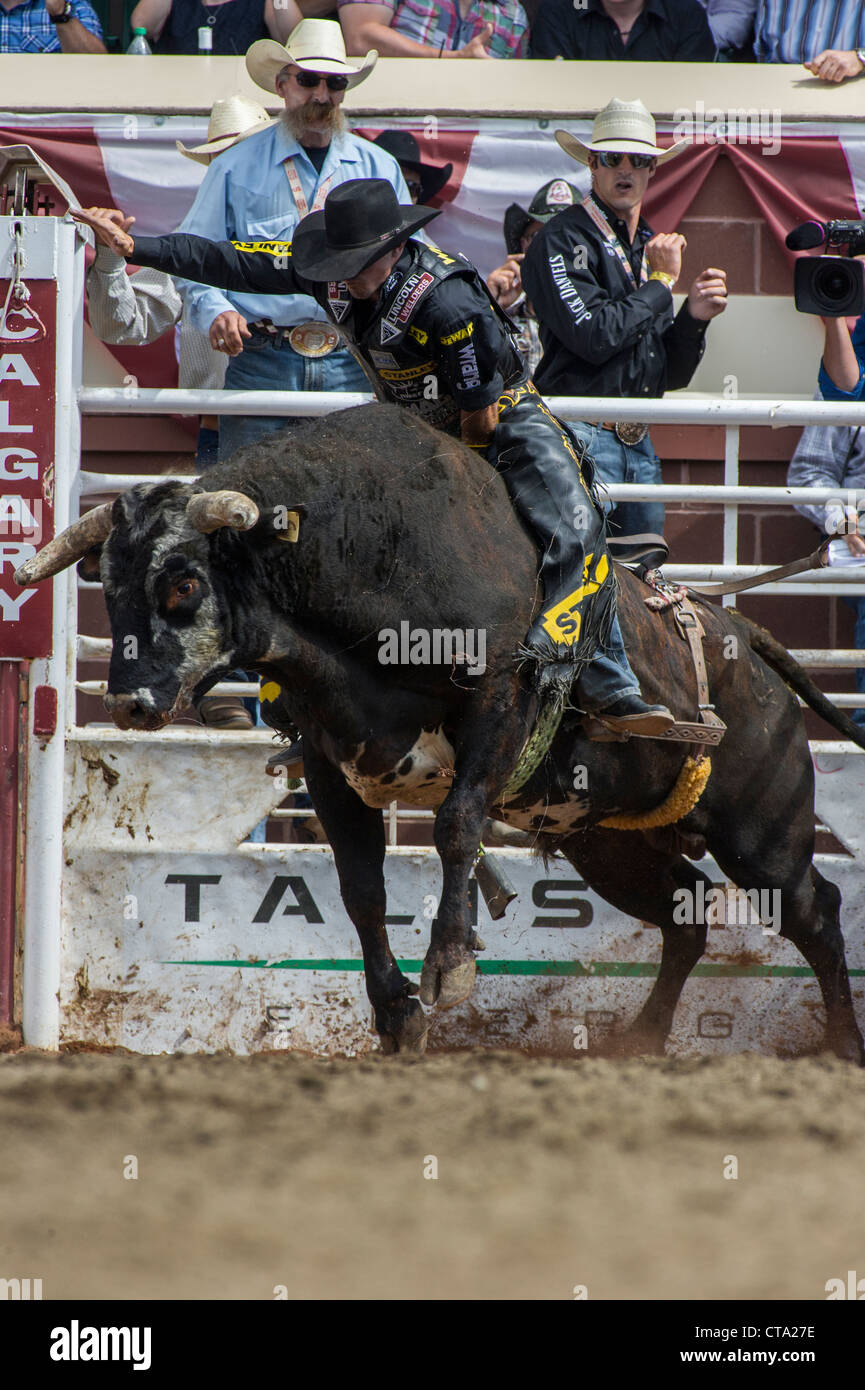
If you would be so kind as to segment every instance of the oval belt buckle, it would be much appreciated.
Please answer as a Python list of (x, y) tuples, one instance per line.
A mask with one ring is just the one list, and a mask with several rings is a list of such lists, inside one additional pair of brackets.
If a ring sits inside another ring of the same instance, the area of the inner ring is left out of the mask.
[(629, 446), (634, 446), (642, 442), (648, 433), (649, 425), (636, 422), (615, 422), (615, 433), (620, 442)]
[(297, 352), (305, 357), (318, 358), (330, 354), (339, 344), (339, 334), (328, 325), (319, 321), (311, 321), (293, 327), (288, 336), (289, 345)]

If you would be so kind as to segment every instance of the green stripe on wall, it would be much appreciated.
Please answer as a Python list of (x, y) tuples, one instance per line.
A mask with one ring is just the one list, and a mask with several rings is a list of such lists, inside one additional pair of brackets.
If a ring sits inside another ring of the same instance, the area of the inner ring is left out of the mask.
[[(594, 961), (584, 965), (577, 961), (500, 960), (477, 961), (479, 975), (544, 976), (654, 978), (658, 975), (659, 964), (647, 962)], [(333, 972), (363, 972), (363, 961), (356, 959), (319, 958), (315, 959), (288, 959), (269, 963), (265, 960), (201, 960), (163, 961), (162, 964), (211, 967), (326, 971)], [(720, 963), (697, 964), (690, 975), (707, 978), (814, 978), (810, 967), (760, 964), (743, 965)], [(423, 961), (402, 959), (397, 962), (401, 970), (410, 974), (420, 974)], [(865, 977), (865, 969), (850, 969), (850, 977)]]

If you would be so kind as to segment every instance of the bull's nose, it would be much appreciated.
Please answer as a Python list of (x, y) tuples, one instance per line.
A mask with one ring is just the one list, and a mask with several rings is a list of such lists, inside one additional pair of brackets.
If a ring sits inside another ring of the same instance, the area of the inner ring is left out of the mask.
[(115, 723), (121, 729), (157, 729), (163, 721), (157, 713), (143, 704), (136, 694), (106, 694), (104, 698), (105, 707)]

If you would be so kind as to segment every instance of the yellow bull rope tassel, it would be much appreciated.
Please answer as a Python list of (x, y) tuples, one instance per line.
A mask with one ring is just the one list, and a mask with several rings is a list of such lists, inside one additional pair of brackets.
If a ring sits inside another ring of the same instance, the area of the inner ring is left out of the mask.
[(672, 824), (680, 820), (694, 808), (702, 795), (712, 770), (711, 758), (705, 757), (696, 760), (689, 755), (680, 771), (675, 784), (663, 802), (652, 810), (633, 815), (618, 813), (601, 820), (599, 824), (604, 827), (626, 830), (639, 830), (656, 828)]

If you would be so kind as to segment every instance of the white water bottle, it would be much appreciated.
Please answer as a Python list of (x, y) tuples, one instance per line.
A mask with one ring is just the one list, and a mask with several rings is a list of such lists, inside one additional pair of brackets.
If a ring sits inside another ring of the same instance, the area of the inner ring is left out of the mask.
[(137, 27), (133, 29), (133, 38), (126, 52), (130, 55), (152, 55), (152, 50), (146, 38), (147, 31), (145, 27)]

